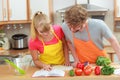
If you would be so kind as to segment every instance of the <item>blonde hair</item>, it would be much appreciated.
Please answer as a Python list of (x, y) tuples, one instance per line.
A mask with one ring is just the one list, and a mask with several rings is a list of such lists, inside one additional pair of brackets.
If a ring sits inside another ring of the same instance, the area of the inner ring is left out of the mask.
[(68, 24), (76, 26), (84, 22), (85, 20), (86, 22), (87, 16), (87, 12), (85, 8), (84, 8), (79, 4), (80, 5), (76, 5), (65, 11), (65, 17), (64, 18), (65, 20)]
[(50, 21), (48, 17), (44, 14), (41, 12), (39, 11), (35, 13), (32, 20), (31, 29), (31, 38), (34, 39), (39, 35), (40, 36), (37, 30), (36, 30), (39, 26), (43, 32), (51, 30), (50, 29)]

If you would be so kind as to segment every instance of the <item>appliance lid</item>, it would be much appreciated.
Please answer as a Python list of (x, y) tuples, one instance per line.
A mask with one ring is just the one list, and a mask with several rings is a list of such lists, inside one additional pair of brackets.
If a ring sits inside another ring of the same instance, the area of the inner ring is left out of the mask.
[(25, 39), (24, 38), (28, 36), (25, 34), (16, 34), (11, 37), (15, 40)]

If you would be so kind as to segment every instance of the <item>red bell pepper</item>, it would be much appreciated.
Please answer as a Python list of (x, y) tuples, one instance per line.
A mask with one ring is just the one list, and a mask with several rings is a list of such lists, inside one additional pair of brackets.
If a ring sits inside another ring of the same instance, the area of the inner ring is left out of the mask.
[(82, 69), (83, 71), (84, 67), (84, 64), (82, 63), (77, 63), (76, 68)]
[(100, 75), (101, 70), (100, 66), (96, 66), (94, 70), (94, 72), (96, 75)]

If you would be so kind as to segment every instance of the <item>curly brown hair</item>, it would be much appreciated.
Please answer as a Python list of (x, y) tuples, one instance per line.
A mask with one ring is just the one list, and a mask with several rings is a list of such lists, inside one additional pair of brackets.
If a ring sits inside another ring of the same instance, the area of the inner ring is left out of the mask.
[(86, 21), (87, 17), (87, 10), (84, 8), (79, 4), (80, 5), (75, 5), (73, 6), (69, 9), (65, 11), (65, 17), (64, 15), (65, 23), (66, 21), (69, 25), (73, 25), (76, 26), (80, 24), (81, 24)]

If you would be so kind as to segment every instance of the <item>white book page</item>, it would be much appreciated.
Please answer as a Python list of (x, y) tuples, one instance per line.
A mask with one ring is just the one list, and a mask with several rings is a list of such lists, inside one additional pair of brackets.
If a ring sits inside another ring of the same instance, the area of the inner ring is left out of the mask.
[(54, 65), (56, 66), (53, 66), (51, 71), (47, 71), (43, 69), (39, 70), (35, 72), (34, 73), (32, 76), (33, 77), (46, 76), (64, 76), (65, 75), (65, 71), (68, 70), (70, 70), (74, 68), (71, 66), (58, 65)]
[(65, 75), (65, 71), (57, 69), (52, 69), (51, 71), (47, 71), (43, 69), (40, 70), (35, 72), (33, 72), (35, 73), (31, 76), (34, 77), (47, 76), (64, 76)]

